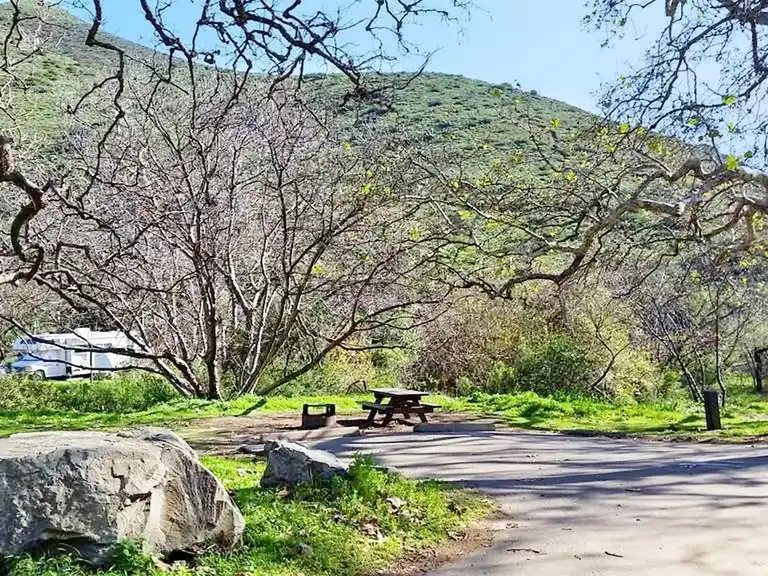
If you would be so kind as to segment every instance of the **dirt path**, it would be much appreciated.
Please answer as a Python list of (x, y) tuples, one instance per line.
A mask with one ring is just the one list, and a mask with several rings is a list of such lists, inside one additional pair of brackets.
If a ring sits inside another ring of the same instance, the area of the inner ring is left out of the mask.
[[(366, 414), (362, 412), (352, 414), (338, 415), (338, 427), (309, 432), (300, 430), (301, 418), (299, 413), (286, 413), (260, 414), (193, 420), (177, 424), (174, 428), (192, 447), (202, 454), (230, 454), (237, 453), (240, 447), (257, 442), (263, 437), (269, 438), (284, 436), (299, 441), (305, 441), (342, 436), (392, 434), (411, 432), (415, 422), (397, 421), (383, 429), (378, 426), (360, 432), (360, 427), (365, 421)], [(435, 423), (467, 422), (477, 420), (479, 416), (459, 413), (436, 413), (429, 416), (429, 421)]]

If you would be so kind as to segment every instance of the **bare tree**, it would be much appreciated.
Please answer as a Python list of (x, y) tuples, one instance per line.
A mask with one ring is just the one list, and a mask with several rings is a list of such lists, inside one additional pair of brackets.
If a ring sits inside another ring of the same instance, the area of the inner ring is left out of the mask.
[(606, 91), (603, 101), (604, 108), (610, 117), (662, 132), (681, 136), (690, 142), (699, 142), (719, 151), (724, 159), (728, 157), (756, 168), (764, 168), (767, 159), (766, 121), (763, 111), (768, 86), (765, 81), (768, 32), (768, 6), (763, 0), (654, 0), (643, 2), (628, 0), (592, 0), (587, 24), (606, 32), (614, 43), (626, 31), (634, 30), (634, 24), (644, 15), (659, 26), (651, 26), (652, 42), (643, 62), (639, 62)]
[(481, 149), (470, 157), (451, 156), (452, 161), (445, 162), (446, 151), (426, 152), (414, 160), (425, 173), (442, 184), (442, 192), (419, 195), (415, 190), (414, 196), (433, 203), (444, 234), (454, 240), (452, 251), (443, 252), (443, 260), (457, 286), (478, 288), (493, 296), (510, 297), (515, 286), (526, 283), (565, 283), (593, 267), (626, 265), (630, 261), (641, 263), (649, 275), (687, 246), (709, 245), (723, 257), (732, 257), (760, 244), (764, 236), (763, 219), (768, 208), (768, 177), (728, 163), (700, 148), (623, 124), (603, 123), (565, 126), (556, 117), (546, 129), (540, 121), (530, 121), (529, 131), (533, 152), (524, 150), (511, 154)]
[[(213, 78), (205, 89), (201, 81), (195, 97), (185, 96), (173, 87), (156, 89), (151, 107), (140, 93), (125, 105), (130, 112), (104, 143), (81, 133), (72, 148), (80, 151), (80, 163), (71, 165), (68, 191), (56, 195), (34, 235), (47, 257), (34, 279), (79, 310), (91, 311), (132, 337), (135, 350), (125, 353), (147, 362), (185, 394), (218, 398), (222, 393), (222, 374), (226, 371), (235, 377), (232, 393), (264, 392), (309, 370), (336, 347), (359, 349), (389, 346), (389, 342), (367, 336), (385, 330), (405, 330), (429, 318), (429, 309), (445, 297), (446, 289), (431, 289), (428, 280), (440, 242), (414, 236), (422, 206), (400, 201), (410, 182), (399, 149), (372, 135), (355, 146), (344, 140), (333, 124), (291, 97), (257, 88), (242, 92), (242, 103), (231, 103), (229, 91)], [(279, 375), (263, 383), (265, 371), (273, 372), (280, 363)], [(141, 107), (140, 115), (129, 106)]]
[[(0, 61), (0, 84), (3, 88), (0, 109), (13, 128), (0, 134), (0, 183), (11, 184), (13, 192), (4, 187), (4, 205), (17, 207), (0, 252), (5, 260), (0, 282), (15, 283), (32, 278), (38, 270), (43, 258), (40, 246), (26, 241), (26, 228), (44, 207), (54, 187), (67, 184), (58, 171), (37, 168), (45, 163), (30, 153), (34, 139), (7, 98), (26, 93), (25, 75), (46, 50), (65, 40), (71, 41), (59, 8), (73, 11), (89, 20), (86, 36), (77, 39), (105, 69), (102, 77), (79, 93), (69, 95), (66, 107), (72, 122), (92, 127), (94, 117), (99, 117), (98, 153), (102, 152), (112, 132), (122, 129), (128, 113), (141, 113), (141, 106), (127, 105), (131, 74), (141, 70), (150, 89), (143, 94), (149, 107), (161, 86), (176, 86), (199, 102), (198, 80), (211, 75), (212, 65), (230, 73), (226, 76), (230, 105), (237, 101), (244, 87), (259, 73), (274, 87), (287, 80), (299, 87), (306, 68), (341, 73), (352, 82), (347, 98), (361, 99), (388, 87), (371, 81), (373, 72), (402, 52), (418, 52), (418, 45), (408, 39), (411, 24), (431, 18), (456, 22), (470, 7), (466, 0), (418, 0), (406, 2), (390, 0), (357, 0), (321, 10), (302, 0), (280, 0), (268, 3), (249, 0), (235, 0), (152, 3), (145, 0), (132, 0), (132, 4), (152, 31), (158, 52), (136, 52), (103, 32), (105, 13), (102, 0), (61, 0), (51, 5), (42, 1), (33, 5), (16, 0), (9, 0), (10, 26), (5, 32)], [(195, 13), (191, 29), (179, 32), (173, 22), (182, 11), (186, 17)], [(79, 194), (88, 195), (90, 185)]]
[[(55, 163), (34, 147), (34, 139), (6, 96), (26, 93), (25, 74), (49, 48), (72, 40), (63, 13), (43, 2), (36, 7), (14, 0), (8, 6), (11, 24), (4, 37), (0, 77), (4, 89), (0, 108), (14, 127), (0, 137), (0, 183), (5, 183), (0, 207), (6, 226), (0, 241), (0, 283), (35, 282), (73, 309), (129, 334), (134, 346), (124, 352), (167, 378), (184, 394), (220, 397), (223, 370), (235, 375), (234, 392), (265, 391), (308, 370), (336, 347), (363, 348), (389, 345), (373, 333), (407, 328), (428, 318), (423, 311), (438, 302), (447, 288), (434, 291), (427, 280), (438, 243), (413, 236), (419, 204), (398, 202), (411, 173), (397, 166), (397, 148), (372, 136), (362, 144), (349, 144), (332, 123), (301, 103), (303, 73), (320, 70), (341, 73), (349, 82), (345, 104), (380, 96), (393, 86), (374, 73), (401, 52), (419, 52), (408, 36), (411, 24), (431, 18), (455, 22), (470, 6), (465, 0), (357, 1), (319, 9), (302, 0), (254, 1), (133, 2), (154, 35), (157, 52), (137, 50), (103, 32), (105, 13), (101, 0), (63, 0), (57, 5), (87, 17), (89, 26), (80, 41), (102, 68), (103, 75), (79, 93), (62, 95), (65, 106)], [(196, 13), (191, 29), (178, 31), (173, 23), (180, 11)], [(27, 328), (12, 314), (7, 318), (20, 329)], [(409, 280), (419, 277), (419, 289)]]
[(694, 400), (701, 400), (703, 389), (718, 387), (724, 405), (727, 397), (725, 375), (731, 371), (740, 359), (740, 349), (758, 320), (751, 313), (753, 308), (750, 298), (754, 289), (744, 271), (729, 269), (713, 259), (708, 252), (702, 251), (695, 257), (688, 257), (654, 277), (653, 285), (640, 288), (630, 301), (635, 310), (637, 318), (647, 335), (661, 344), (665, 352), (659, 359), (663, 362), (670, 362), (679, 369)]

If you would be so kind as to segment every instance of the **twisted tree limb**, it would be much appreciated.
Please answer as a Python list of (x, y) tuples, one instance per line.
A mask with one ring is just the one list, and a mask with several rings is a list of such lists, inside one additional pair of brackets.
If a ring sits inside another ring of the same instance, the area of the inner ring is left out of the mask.
[(15, 186), (24, 192), (30, 201), (19, 210), (12, 223), (10, 230), (10, 239), (14, 253), (21, 261), (27, 265), (18, 270), (0, 274), (0, 284), (14, 283), (23, 280), (29, 280), (37, 273), (43, 261), (44, 251), (39, 244), (30, 244), (26, 247), (22, 244), (23, 231), (34, 217), (42, 210), (45, 204), (44, 199), (45, 192), (53, 185), (49, 181), (43, 188), (32, 182), (16, 167), (12, 148), (14, 141), (11, 137), (0, 134), (0, 182), (6, 182)]

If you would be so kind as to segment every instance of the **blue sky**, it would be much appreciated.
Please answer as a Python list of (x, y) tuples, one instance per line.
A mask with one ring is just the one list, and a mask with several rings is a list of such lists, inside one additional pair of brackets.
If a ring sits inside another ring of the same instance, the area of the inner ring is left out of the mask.
[[(655, 22), (644, 22), (645, 29), (637, 28), (628, 30), (628, 36), (610, 48), (600, 48), (603, 35), (585, 32), (581, 22), (586, 10), (582, 0), (476, 0), (478, 7), (469, 21), (463, 23), (461, 31), (431, 21), (409, 30), (410, 37), (427, 50), (437, 50), (429, 66), (429, 70), (462, 75), (495, 83), (518, 82), (526, 89), (534, 89), (543, 95), (561, 100), (588, 110), (595, 110), (595, 95), (602, 81), (611, 81), (640, 58)], [(104, 0), (105, 29), (128, 39), (146, 44), (153, 44), (150, 31), (137, 7), (139, 3), (123, 0)], [(174, 22), (181, 32), (191, 27), (194, 16), (185, 6), (190, 6), (190, 0), (180, 0), (173, 14)], [(416, 59), (403, 59), (393, 66), (400, 70), (414, 68)], [(335, 0), (316, 0), (324, 5), (333, 6), (339, 3)]]

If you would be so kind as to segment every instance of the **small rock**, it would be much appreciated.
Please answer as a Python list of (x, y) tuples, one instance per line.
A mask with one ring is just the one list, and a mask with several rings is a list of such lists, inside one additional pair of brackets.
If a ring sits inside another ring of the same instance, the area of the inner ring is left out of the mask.
[(362, 524), (360, 527), (361, 532), (380, 543), (386, 540), (381, 531), (376, 520), (372, 519)]
[(385, 474), (401, 475), (401, 473), (397, 468), (389, 466), (381, 465), (377, 465), (374, 469), (380, 472), (387, 473)]
[(299, 543), (294, 547), (292, 551), (294, 555), (299, 556), (309, 556), (313, 554), (313, 548), (309, 545), (305, 543)]
[(384, 500), (391, 506), (393, 514), (398, 514), (406, 503), (403, 500), (397, 497), (391, 497)]
[(349, 465), (327, 452), (309, 449), (298, 443), (281, 440), (266, 442), (267, 467), (261, 481), (261, 487), (292, 487), (305, 482), (311, 482), (317, 479), (327, 480), (334, 476), (347, 474)]

